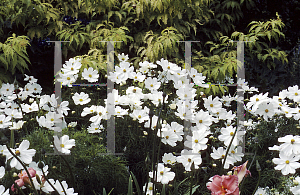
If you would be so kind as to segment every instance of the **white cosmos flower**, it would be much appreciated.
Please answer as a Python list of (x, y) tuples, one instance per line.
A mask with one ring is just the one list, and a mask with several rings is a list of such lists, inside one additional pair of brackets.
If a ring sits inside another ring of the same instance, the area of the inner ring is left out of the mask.
[(24, 81), (29, 81), (29, 83), (36, 83), (37, 82), (37, 78), (36, 80), (33, 76), (29, 76), (25, 74), (24, 73), (25, 76)]
[(213, 113), (217, 113), (220, 109), (222, 107), (222, 103), (221, 103), (219, 98), (217, 97), (215, 97), (212, 101), (212, 96), (207, 97), (209, 98), (203, 98), (204, 100), (204, 106), (209, 112)]
[(300, 136), (296, 135), (297, 136), (289, 135), (284, 136), (286, 137), (282, 137), (278, 138), (278, 142), (285, 142), (279, 146), (281, 147), (279, 148), (280, 152), (284, 152), (287, 155), (295, 154), (299, 154), (300, 152)]
[(153, 92), (154, 91), (158, 90), (161, 85), (160, 81), (159, 83), (157, 79), (158, 78), (153, 78), (149, 77), (147, 78), (146, 78), (144, 83), (146, 88)]
[(191, 171), (191, 166), (194, 162), (194, 164), (195, 169), (198, 169), (200, 164), (202, 163), (202, 159), (200, 154), (198, 153), (193, 153), (193, 151), (184, 149), (184, 150), (181, 151), (181, 156), (179, 156), (178, 155), (177, 160), (180, 164), (181, 162), (185, 168), (186, 171)]
[[(168, 144), (173, 147), (176, 146), (176, 143), (178, 139), (178, 137), (175, 133), (174, 131), (170, 130), (166, 131), (162, 131), (161, 134), (162, 134), (162, 138), (161, 140), (164, 144)], [(158, 135), (159, 137), (159, 133), (158, 131)]]
[(0, 185), (0, 195), (9, 195), (9, 190), (8, 188), (5, 192), (5, 187), (2, 185)]
[(58, 191), (59, 195), (65, 195), (64, 191), (65, 189), (66, 194), (69, 195), (76, 195), (79, 193), (74, 193), (74, 189), (72, 188), (68, 188), (68, 183), (67, 185), (66, 181), (62, 181), (60, 185), (60, 183), (58, 179), (54, 185), (54, 188)]
[(38, 111), (39, 109), (39, 108), (36, 102), (34, 102), (30, 105), (26, 104), (21, 104), (22, 110), (24, 112), (29, 113), (34, 111)]
[(193, 136), (191, 136), (187, 135), (186, 139), (187, 139), (184, 143), (184, 145), (192, 149), (193, 152), (196, 153), (200, 151), (200, 150), (204, 150), (208, 147), (207, 146), (206, 144), (208, 140), (209, 139), (205, 138), (211, 132), (204, 130), (193, 131)]
[(280, 152), (279, 155), (280, 158), (275, 158), (271, 161), (274, 161), (272, 162), (278, 165), (275, 168), (275, 170), (281, 170), (281, 171), (283, 175), (294, 174), (296, 169), (300, 168), (300, 163), (296, 162), (298, 161), (300, 157), (299, 155), (295, 156), (294, 154), (290, 155), (287, 155), (282, 152)]
[(71, 149), (74, 145), (75, 147), (75, 140), (73, 139), (69, 140), (69, 136), (67, 135), (63, 135), (60, 139), (56, 136), (52, 136), (54, 137), (54, 144), (57, 150), (62, 153), (66, 154), (70, 154), (70, 150), (68, 149)]
[(173, 165), (176, 163), (176, 156), (175, 156), (171, 153), (165, 153), (163, 157), (162, 158), (162, 162), (163, 160), (164, 164), (168, 164)]
[(91, 117), (89, 121), (94, 122), (92, 123), (100, 124), (102, 119), (105, 119), (107, 114), (106, 111), (107, 111), (106, 108), (105, 108), (102, 106), (96, 106), (96, 109), (93, 111), (96, 112), (96, 113), (98, 115)]
[(0, 129), (5, 128), (7, 128), (10, 124), (11, 126), (11, 116), (0, 115)]
[[(146, 195), (153, 195), (153, 183), (151, 182), (149, 182), (147, 186)], [(143, 186), (143, 190), (145, 193), (146, 184)]]
[(273, 104), (272, 103), (268, 103), (267, 99), (266, 101), (260, 101), (262, 102), (257, 104), (257, 108), (254, 112), (262, 117), (263, 117), (267, 122), (269, 118), (272, 118), (275, 113), (275, 109)]
[(87, 129), (89, 133), (99, 133), (102, 131), (99, 129), (103, 129), (103, 125), (92, 123), (91, 123), (89, 127)]
[(124, 62), (125, 62), (129, 59), (128, 54), (126, 56), (123, 52), (122, 54), (118, 54), (118, 57), (119, 61)]
[[(12, 152), (16, 154), (21, 161), (26, 164), (28, 164), (32, 162), (32, 157), (35, 155), (36, 151), (37, 150), (32, 149), (28, 149), (30, 144), (31, 143), (27, 140), (23, 140), (17, 149), (12, 149), (11, 147)], [(12, 158), (11, 163), (10, 161), (10, 166), (13, 167), (14, 167), (19, 170), (23, 168), (23, 167), (19, 161), (15, 158), (13, 156), (8, 150), (9, 149), (5, 149), (3, 152), (3, 153), (6, 157), (6, 161)]]
[[(224, 141), (224, 143), (227, 147), (228, 146), (231, 140), (233, 135), (236, 130), (233, 126), (229, 126), (225, 128), (221, 128), (221, 135), (218, 136), (218, 137), (220, 141)], [(234, 141), (233, 139), (232, 145), (237, 146), (239, 141), (243, 141), (242, 140), (243, 137), (242, 137), (245, 133), (245, 131), (238, 131), (235, 136)]]
[(91, 67), (90, 66), (87, 70), (86, 67), (82, 73), (82, 77), (88, 81), (89, 82), (94, 82), (98, 81), (99, 75), (97, 70), (95, 70)]
[[(163, 163), (159, 163), (157, 167), (156, 178), (155, 180), (158, 182), (161, 182), (163, 184), (167, 184), (174, 179), (175, 175), (175, 173), (170, 171), (172, 169), (170, 168), (164, 167), (164, 164)], [(149, 176), (150, 178), (154, 178), (153, 172), (149, 172)]]
[[(213, 152), (210, 154), (213, 159), (222, 159), (222, 164), (223, 162), (225, 157), (226, 151), (227, 150), (222, 147), (217, 148), (219, 149), (215, 149), (213, 146)], [(227, 169), (229, 168), (229, 166), (234, 164), (235, 163), (235, 159), (231, 156), (228, 155), (225, 162), (224, 168)]]
[(21, 129), (24, 123), (28, 121), (20, 121), (22, 120), (18, 121), (17, 123), (15, 122), (13, 122), (12, 126), (8, 128), (11, 130), (17, 130)]
[(89, 94), (87, 94), (83, 92), (82, 92), (79, 94), (76, 92), (72, 98), (74, 101), (75, 105), (83, 105), (89, 103), (91, 100), (88, 95)]

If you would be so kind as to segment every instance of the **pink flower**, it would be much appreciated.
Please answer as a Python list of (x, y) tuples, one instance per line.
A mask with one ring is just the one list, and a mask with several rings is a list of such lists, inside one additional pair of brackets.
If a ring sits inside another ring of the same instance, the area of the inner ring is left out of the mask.
[[(28, 176), (26, 171), (21, 171), (18, 175), (20, 179), (16, 180), (15, 181), (16, 184), (20, 187), (24, 186), (25, 184), (29, 184), (29, 185), (31, 184)], [(27, 169), (29, 173), (32, 178), (35, 177), (36, 173), (36, 171), (32, 168), (31, 167)], [(17, 190), (14, 187), (14, 183), (11, 187), (11, 190), (13, 191)]]
[(214, 176), (213, 177), (213, 181), (208, 183), (207, 186), (208, 189), (211, 190), (211, 195), (239, 195), (238, 180), (238, 179), (237, 175), (226, 175), (218, 176), (220, 175), (216, 175)]
[(238, 176), (238, 183), (240, 183), (244, 177), (245, 175), (246, 177), (249, 173), (251, 177), (251, 174), (249, 170), (247, 170), (247, 165), (248, 161), (245, 162), (245, 163), (237, 167), (235, 167), (237, 166), (233, 167), (234, 172), (235, 173), (233, 174)]

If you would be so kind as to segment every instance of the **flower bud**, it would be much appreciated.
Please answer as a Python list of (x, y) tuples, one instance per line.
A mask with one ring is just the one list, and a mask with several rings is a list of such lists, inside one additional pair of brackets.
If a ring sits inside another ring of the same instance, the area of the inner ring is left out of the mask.
[(13, 177), (18, 177), (18, 175), (15, 171), (13, 174)]
[(297, 180), (293, 180), (293, 184), (297, 186), (298, 184), (299, 186), (299, 182)]
[(174, 110), (175, 108), (176, 110), (176, 104), (170, 104), (169, 107)]
[(34, 99), (33, 98), (29, 98), (29, 103), (33, 103), (34, 101)]

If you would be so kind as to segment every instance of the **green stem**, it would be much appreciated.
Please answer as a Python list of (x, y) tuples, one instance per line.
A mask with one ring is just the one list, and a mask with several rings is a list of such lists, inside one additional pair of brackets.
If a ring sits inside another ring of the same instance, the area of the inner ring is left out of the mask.
[(225, 162), (227, 158), (227, 156), (233, 141), (237, 132), (237, 127), (236, 129), (233, 136), (232, 137), (232, 138), (228, 147), (226, 151), (226, 152), (223, 163), (222, 162), (222, 167), (224, 171)]
[[(162, 111), (164, 107), (165, 97), (165, 95), (163, 95), (163, 102), (161, 103), (161, 107), (158, 118), (157, 124), (155, 129), (154, 140), (154, 147), (153, 147), (154, 149), (156, 144), (155, 142), (156, 138), (155, 136), (157, 135), (158, 127), (162, 126), (160, 124), (160, 119)], [(153, 182), (153, 190), (154, 194), (156, 194), (155, 183), (156, 181), (157, 169), (156, 167), (153, 171), (153, 176), (155, 177), (153, 177), (155, 182)], [(155, 164), (158, 164), (160, 150), (161, 144), (161, 130), (160, 132), (160, 136), (159, 141), (160, 141), (158, 149), (157, 158), (155, 162)], [(154, 161), (154, 151), (153, 149), (152, 157), (152, 161)], [(161, 90), (164, 90), (164, 86), (163, 84), (163, 89)], [(153, 167), (153, 162), (152, 164), (152, 169)]]
[[(145, 148), (146, 154), (147, 154), (145, 163), (146, 167), (146, 183), (145, 192), (144, 194), (146, 195), (148, 185), (149, 179), (149, 169), (148, 171), (149, 167), (149, 162), (148, 164), (149, 159), (148, 158), (149, 154), (147, 150), (149, 149), (147, 149), (148, 145), (148, 137), (146, 139), (146, 148), (145, 146), (146, 150)], [(152, 120), (153, 116), (150, 116), (150, 122), (149, 131), (148, 135), (150, 135), (149, 134), (152, 130)], [(151, 110), (150, 112), (152, 112)]]
[(74, 188), (75, 188), (74, 176), (71, 168), (68, 162), (63, 155), (60, 155), (61, 157), (65, 162), (70, 172), (71, 177), (71, 181)]
[(192, 192), (193, 180), (194, 166), (194, 161), (191, 166), (191, 178), (190, 191), (190, 195), (192, 195)]
[(11, 130), (10, 144), (10, 148), (14, 148), (14, 130), (11, 129), (10, 132)]
[(255, 189), (252, 194), (253, 195), (254, 195), (257, 189), (260, 182), (261, 176), (260, 170), (259, 172), (258, 170), (259, 176), (259, 178)]
[(13, 156), (14, 157), (19, 161), (25, 170), (29, 178), (31, 183), (34, 190), (34, 194), (37, 195), (38, 195), (37, 191), (35, 187), (32, 179), (29, 172), (28, 171), (25, 165), (12, 151), (6, 143), (6, 146), (8, 150)]
[[(48, 178), (45, 174), (45, 173), (43, 169), (41, 169), (44, 177), (46, 180), (55, 191), (58, 195), (59, 193), (57, 190), (48, 179)], [(66, 192), (65, 191), (65, 193), (66, 193)]]
[[(256, 150), (253, 158), (248, 168), (249, 171), (253, 163), (257, 153), (257, 150)], [(245, 179), (243, 179), (241, 185), (240, 183), (239, 190), (241, 191), (242, 188), (244, 183)]]

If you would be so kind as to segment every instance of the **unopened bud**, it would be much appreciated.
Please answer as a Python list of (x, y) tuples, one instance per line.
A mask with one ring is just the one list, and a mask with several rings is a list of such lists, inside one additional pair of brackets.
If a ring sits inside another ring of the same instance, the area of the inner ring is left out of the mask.
[(295, 185), (299, 185), (299, 182), (297, 180), (293, 180), (293, 184)]
[(29, 103), (33, 103), (34, 101), (34, 99), (33, 98), (29, 98)]
[(15, 171), (13, 174), (13, 177), (18, 177), (18, 175)]
[(176, 104), (170, 104), (169, 107), (174, 110), (175, 108), (176, 110)]

